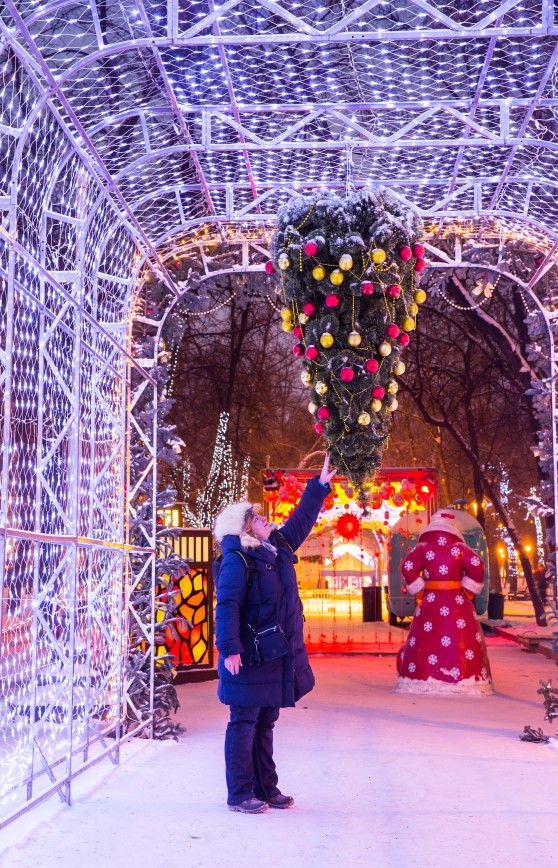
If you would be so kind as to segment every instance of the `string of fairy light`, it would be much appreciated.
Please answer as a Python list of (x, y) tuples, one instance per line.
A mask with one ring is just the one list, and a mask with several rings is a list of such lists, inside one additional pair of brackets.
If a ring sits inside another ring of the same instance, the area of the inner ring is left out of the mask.
[[(217, 19), (203, 0), (168, 5), (133, 2), (110, 2), (101, 23), (96, 3), (5, 0), (0, 25), (2, 43), (0, 113), (3, 147), (0, 162), (0, 218), (7, 255), (0, 265), (3, 299), (0, 331), (5, 397), (1, 521), (8, 534), (3, 591), (11, 609), (2, 615), (3, 660), (0, 687), (0, 781), (9, 800), (26, 799), (42, 764), (32, 752), (38, 743), (45, 761), (61, 769), (78, 744), (88, 747), (105, 714), (107, 732), (114, 730), (121, 687), (122, 559), (109, 548), (122, 542), (125, 477), (123, 428), (127, 347), (131, 279), (138, 263), (148, 261), (152, 279), (176, 233), (195, 221), (216, 227), (223, 244), (236, 232), (268, 246), (261, 224), (271, 225), (278, 210), (297, 189), (336, 188), (355, 187), (385, 183), (424, 212), (448, 221), (500, 214), (501, 226), (545, 250), (558, 220), (555, 152), (556, 77), (549, 74), (556, 48), (547, 35), (546, 5), (510, 1), (501, 22), (484, 4), (437, 3), (435, 15), (426, 4), (405, 3), (404, 15), (390, 3), (353, 5), (347, 21), (343, 7), (329, 9), (325, 29), (322, 4), (225, 4)], [(67, 623), (74, 610), (75, 667), (66, 654)], [(88, 547), (36, 539), (40, 533), (58, 540), (68, 535), (92, 541)], [(235, 480), (243, 491), (247, 469), (238, 467)], [(80, 607), (71, 609), (76, 576)], [(359, 103), (346, 102), (348, 93), (356, 93)], [(223, 441), (221, 463), (229, 461)]]

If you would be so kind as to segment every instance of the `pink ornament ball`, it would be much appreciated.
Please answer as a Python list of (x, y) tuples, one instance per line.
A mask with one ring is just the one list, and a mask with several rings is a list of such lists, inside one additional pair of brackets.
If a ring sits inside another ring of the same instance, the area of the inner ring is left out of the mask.
[(361, 292), (365, 295), (372, 295), (374, 292), (374, 287), (372, 283), (367, 281), (368, 282), (363, 282), (361, 285)]
[(414, 267), (414, 271), (418, 273), (422, 272), (426, 266), (426, 263), (424, 259), (420, 258), (416, 260)]
[(299, 340), (302, 338), (302, 330), (300, 326), (295, 326), (292, 332), (293, 337)]
[(311, 316), (315, 313), (316, 309), (316, 305), (315, 305), (311, 302), (306, 302), (303, 307), (303, 311), (306, 316)]
[(322, 423), (320, 422), (319, 422), (314, 425), (316, 433), (320, 434), (320, 435), (324, 433), (325, 429)]
[(410, 338), (408, 334), (404, 332), (402, 332), (399, 336), (399, 341), (403, 347), (408, 345), (410, 341)]
[(375, 359), (370, 359), (365, 362), (364, 369), (369, 373), (375, 373), (379, 368), (379, 362)]
[(295, 356), (295, 357), (299, 358), (303, 356), (304, 352), (303, 348), (301, 344), (296, 344), (293, 348), (293, 352)]
[(386, 335), (390, 338), (395, 338), (399, 336), (400, 330), (399, 326), (394, 323), (390, 323), (387, 327), (386, 331)]
[(331, 294), (325, 297), (325, 305), (331, 308), (337, 307), (339, 304), (339, 298), (336, 294)]
[(318, 418), (323, 421), (327, 420), (330, 416), (330, 412), (327, 407), (321, 407), (318, 409), (317, 414)]
[(372, 391), (372, 397), (375, 399), (379, 399), (381, 400), (385, 395), (385, 388), (379, 385), (374, 387)]
[(401, 288), (399, 284), (394, 284), (390, 286), (389, 286), (387, 291), (388, 295), (392, 298), (398, 298), (401, 292)]
[(351, 382), (354, 377), (354, 370), (350, 367), (343, 367), (340, 372), (340, 379), (345, 382)]
[(307, 358), (311, 360), (315, 360), (318, 357), (319, 353), (318, 349), (315, 346), (311, 345), (307, 347), (306, 352), (305, 354)]
[(412, 255), (412, 249), (408, 246), (403, 246), (404, 247), (401, 247), (399, 252), (400, 258), (404, 261), (409, 261)]
[(318, 251), (318, 246), (314, 241), (310, 241), (305, 244), (304, 248), (304, 252), (307, 256), (312, 257), (316, 255)]
[(418, 259), (423, 258), (425, 254), (425, 250), (424, 246), (418, 243), (417, 243), (413, 245), (412, 252), (414, 256)]
[(267, 261), (265, 265), (265, 270), (267, 274), (271, 275), (275, 273), (275, 269), (273, 264), (271, 261)]

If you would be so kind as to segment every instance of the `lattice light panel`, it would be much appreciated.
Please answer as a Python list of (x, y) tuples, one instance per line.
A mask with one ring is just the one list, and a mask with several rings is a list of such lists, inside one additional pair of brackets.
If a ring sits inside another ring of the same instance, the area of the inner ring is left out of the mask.
[(129, 340), (134, 291), (149, 271), (161, 275), (178, 298), (168, 256), (208, 223), (223, 241), (251, 238), (240, 266), (262, 268), (267, 237), (276, 211), (295, 192), (326, 186), (345, 191), (364, 184), (385, 184), (422, 212), (432, 235), (455, 221), (468, 221), (474, 235), (497, 223), (503, 233), (526, 234), (545, 254), (529, 281), (527, 292), (551, 264), (557, 249), (558, 13), (552, 0), (431, 0), (286, 2), (279, 0), (94, 0), (3, 0), (0, 10), (0, 418), (2, 429), (0, 505), (0, 572), (2, 576), (2, 665), (0, 676), (0, 773), (4, 811), (13, 815), (49, 789), (68, 799), (71, 778), (80, 764), (117, 749), (125, 690), (122, 673), (127, 626), (125, 598), (133, 563), (151, 563), (152, 551), (135, 556), (126, 545), (126, 440), (129, 367), (148, 382), (149, 360), (133, 358)]

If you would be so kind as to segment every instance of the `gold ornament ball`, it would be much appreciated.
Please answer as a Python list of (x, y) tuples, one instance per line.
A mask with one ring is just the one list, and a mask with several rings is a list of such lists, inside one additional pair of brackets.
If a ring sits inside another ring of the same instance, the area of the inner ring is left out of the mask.
[(386, 357), (390, 355), (392, 351), (392, 347), (390, 343), (386, 342), (383, 342), (378, 348), (378, 350), (381, 356)]
[(306, 314), (303, 313), (299, 314), (299, 322), (301, 325), (305, 325), (308, 321), (309, 317)]
[(283, 331), (288, 332), (292, 332), (294, 328), (294, 323), (290, 320), (284, 320), (282, 323), (282, 327)]
[(360, 425), (365, 426), (369, 425), (371, 420), (370, 414), (366, 412), (362, 412), (358, 417), (358, 422)]
[(328, 384), (322, 381), (318, 381), (315, 385), (315, 391), (321, 396), (323, 396), (328, 390)]
[(313, 378), (309, 371), (305, 370), (301, 373), (301, 380), (304, 386), (310, 386), (313, 380)]
[(312, 414), (313, 414), (317, 411), (318, 407), (317, 406), (314, 402), (310, 402), (308, 405), (308, 411)]
[(375, 412), (379, 412), (382, 408), (382, 401), (378, 399), (374, 399), (371, 403), (371, 409)]
[(320, 281), (324, 279), (326, 275), (326, 271), (324, 267), (319, 265), (312, 268), (312, 275), (316, 281)]
[(393, 412), (398, 409), (398, 402), (396, 398), (392, 398), (388, 404), (387, 407), (388, 411)]
[(380, 248), (377, 248), (372, 251), (371, 255), (372, 261), (376, 264), (382, 264), (386, 259), (386, 254), (384, 250)]
[(287, 321), (292, 319), (293, 318), (293, 314), (290, 308), (284, 306), (281, 310), (281, 317), (283, 321)]
[(290, 259), (286, 253), (282, 253), (278, 259), (279, 268), (282, 270), (287, 270), (290, 266)]
[(393, 381), (389, 381), (386, 387), (386, 391), (391, 395), (396, 395), (399, 387), (397, 383)]
[(341, 285), (344, 280), (344, 275), (340, 270), (336, 269), (331, 272), (329, 279), (331, 283), (336, 286)]
[(415, 322), (413, 318), (409, 316), (403, 318), (401, 325), (402, 330), (406, 332), (413, 331), (415, 328)]
[(401, 376), (405, 371), (406, 367), (404, 362), (400, 360), (394, 364), (392, 370), (396, 375)]
[(353, 266), (353, 260), (351, 256), (347, 254), (343, 254), (339, 260), (339, 268), (344, 271), (349, 271)]
[(421, 304), (425, 301), (427, 296), (425, 291), (421, 289), (416, 289), (413, 296), (415, 302), (420, 305)]
[(419, 308), (417, 304), (413, 303), (411, 303), (408, 309), (411, 316), (414, 317), (418, 314)]
[(319, 340), (321, 345), (325, 348), (330, 348), (334, 342), (334, 338), (332, 334), (328, 332), (326, 332), (321, 335)]
[(362, 340), (362, 336), (356, 331), (352, 331), (348, 337), (348, 344), (353, 347), (357, 347), (361, 344)]

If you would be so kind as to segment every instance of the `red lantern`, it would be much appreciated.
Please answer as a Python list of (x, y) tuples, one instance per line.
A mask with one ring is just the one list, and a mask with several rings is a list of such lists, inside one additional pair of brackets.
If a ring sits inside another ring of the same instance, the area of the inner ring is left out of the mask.
[(359, 519), (353, 515), (349, 514), (343, 514), (338, 519), (335, 526), (336, 532), (345, 539), (350, 540), (354, 539), (359, 533), (361, 528), (361, 524)]
[(419, 485), (417, 494), (418, 493), (422, 502), (426, 502), (430, 501), (434, 497), (436, 490), (436, 486), (434, 482), (430, 480), (425, 480)]

